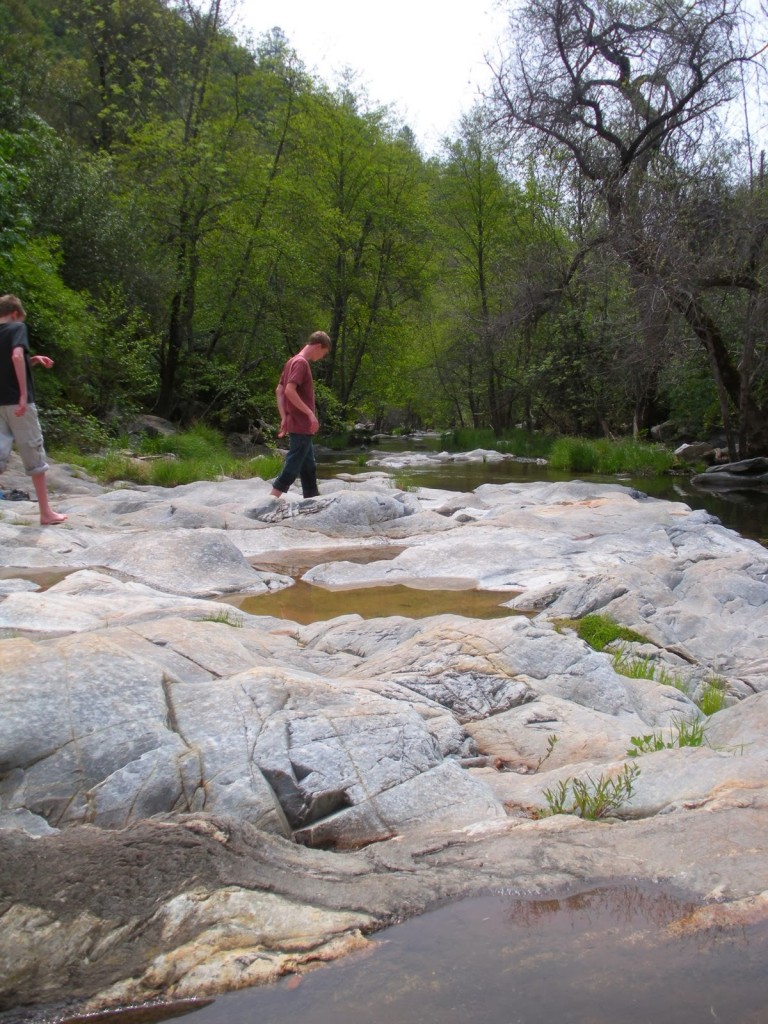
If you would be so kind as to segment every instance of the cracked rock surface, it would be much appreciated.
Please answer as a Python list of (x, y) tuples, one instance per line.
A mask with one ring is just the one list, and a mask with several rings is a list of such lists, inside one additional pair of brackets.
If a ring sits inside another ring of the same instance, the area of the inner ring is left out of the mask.
[[(439, 900), (495, 886), (540, 893), (592, 879), (642, 878), (674, 881), (711, 909), (749, 899), (765, 909), (768, 700), (768, 551), (682, 504), (653, 500), (616, 484), (488, 484), (467, 495), (425, 489), (404, 494), (378, 473), (323, 483), (319, 499), (269, 504), (269, 483), (256, 480), (108, 490), (76, 482), (55, 496), (68, 521), (55, 529), (35, 526), (31, 503), (17, 502), (0, 522), (0, 699), (0, 1010), (10, 1022), (27, 1007), (71, 1001), (86, 1009), (158, 998), (187, 998), (266, 981), (364, 945), (370, 932)], [(244, 613), (219, 598), (286, 588), (293, 578), (268, 567), (312, 552), (305, 580), (325, 589), (383, 585), (504, 590), (516, 615), (483, 621), (451, 613), (423, 618), (343, 616), (309, 625)], [(587, 786), (620, 777), (631, 766), (633, 785), (602, 820), (548, 815), (551, 794), (579, 779)], [(623, 675), (612, 652), (596, 653), (577, 637), (570, 620), (597, 611), (644, 637), (622, 653), (652, 669), (654, 679)], [(695, 701), (714, 679), (726, 706), (706, 720)], [(674, 742), (681, 728), (703, 725), (704, 744), (681, 748)], [(30, 581), (45, 567), (65, 575), (45, 590)], [(358, 547), (383, 553), (364, 563), (343, 560)], [(628, 749), (644, 736), (655, 741), (633, 758)]]

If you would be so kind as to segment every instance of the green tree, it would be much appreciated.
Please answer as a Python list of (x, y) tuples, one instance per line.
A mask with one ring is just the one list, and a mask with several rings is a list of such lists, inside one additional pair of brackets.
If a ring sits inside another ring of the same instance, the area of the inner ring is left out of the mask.
[(190, 62), (196, 50), (195, 26), (198, 16), (197, 9), (190, 4), (173, 0), (56, 0), (45, 5), (56, 42), (48, 45), (55, 60), (42, 88), (38, 90), (42, 112), (54, 126), (65, 130), (91, 148), (111, 151), (116, 144), (126, 142), (132, 129), (144, 122), (152, 111), (171, 110), (180, 99), (176, 84), (185, 82)]
[(188, 51), (184, 80), (176, 85), (183, 104), (175, 114), (156, 114), (133, 132), (129, 143), (118, 156), (122, 177), (133, 182), (139, 232), (147, 239), (161, 289), (164, 324), (159, 352), (160, 390), (157, 407), (166, 414), (189, 412), (201, 363), (208, 375), (211, 359), (221, 353), (227, 358), (227, 338), (237, 330), (237, 310), (246, 300), (275, 180), (285, 150), (286, 134), (290, 126), (293, 83), (282, 81), (277, 99), (251, 53), (241, 47), (225, 29), (222, 3), (212, 1), (204, 12), (185, 4), (189, 26)]
[(518, 372), (520, 331), (509, 314), (510, 292), (528, 246), (531, 222), (522, 191), (503, 174), (500, 151), (484, 124), (484, 112), (479, 108), (462, 120), (460, 138), (446, 143), (433, 198), (435, 209), (435, 235), (441, 257), (438, 283), (444, 340), (436, 371), (450, 395), (460, 423), (467, 414), (473, 427), (490, 425), (498, 435), (520, 414), (520, 378)]
[(659, 361), (658, 332), (663, 326), (652, 311), (663, 307), (689, 330), (706, 351), (733, 455), (768, 449), (768, 412), (753, 385), (754, 375), (739, 373), (739, 354), (729, 342), (728, 321), (719, 315), (721, 289), (761, 289), (754, 275), (745, 274), (744, 257), (728, 260), (728, 248), (718, 245), (719, 275), (701, 274), (702, 263), (690, 221), (680, 215), (680, 203), (688, 197), (693, 211), (710, 189), (697, 187), (712, 178), (707, 169), (714, 153), (723, 152), (717, 141), (717, 112), (732, 100), (750, 56), (743, 9), (738, 0), (702, 0), (694, 5), (654, 0), (586, 3), (582, 0), (529, 0), (513, 17), (515, 48), (496, 70), (495, 110), (509, 142), (531, 139), (538, 153), (557, 160), (566, 152), (603, 215), (599, 234), (625, 264), (639, 313), (638, 343), (646, 347), (645, 366)]
[(426, 195), (422, 159), (408, 138), (398, 133), (382, 110), (360, 111), (360, 101), (347, 84), (336, 94), (316, 94), (308, 108), (301, 158), (295, 169), (310, 190), (309, 203), (318, 217), (312, 234), (304, 239), (319, 287), (320, 308), (325, 310), (334, 347), (324, 371), (326, 381), (335, 389), (344, 407), (367, 398), (379, 364), (390, 364), (399, 344), (397, 336), (424, 287)]

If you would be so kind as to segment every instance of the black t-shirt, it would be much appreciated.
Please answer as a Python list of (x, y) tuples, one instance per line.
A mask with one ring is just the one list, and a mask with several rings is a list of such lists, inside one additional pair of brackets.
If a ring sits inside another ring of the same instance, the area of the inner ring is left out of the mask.
[(17, 405), (20, 398), (18, 382), (12, 359), (12, 352), (16, 347), (20, 347), (24, 350), (27, 384), (27, 403), (32, 404), (35, 400), (30, 361), (29, 345), (26, 325), (21, 321), (9, 321), (0, 324), (0, 405)]

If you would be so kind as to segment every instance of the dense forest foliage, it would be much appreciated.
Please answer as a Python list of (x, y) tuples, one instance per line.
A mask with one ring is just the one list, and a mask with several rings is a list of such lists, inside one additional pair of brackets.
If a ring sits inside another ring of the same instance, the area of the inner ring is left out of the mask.
[(34, 349), (53, 355), (57, 367), (37, 384), (48, 429), (72, 429), (83, 446), (98, 436), (97, 421), (117, 431), (138, 410), (241, 432), (276, 418), (273, 388), (281, 365), (316, 328), (330, 332), (333, 355), (317, 368), (323, 422), (331, 429), (364, 417), (379, 425), (491, 426), (498, 434), (517, 422), (562, 434), (644, 434), (652, 424), (671, 417), (692, 432), (725, 430), (732, 457), (768, 452), (768, 183), (764, 159), (746, 117), (734, 128), (733, 112), (761, 116), (748, 90), (761, 71), (763, 18), (752, 22), (738, 0), (527, 0), (513, 7), (489, 97), (465, 116), (438, 155), (424, 156), (413, 133), (386, 108), (371, 105), (349, 77), (334, 89), (311, 75), (279, 28), (255, 42), (235, 32), (228, 0), (0, 0), (0, 290), (23, 297)]

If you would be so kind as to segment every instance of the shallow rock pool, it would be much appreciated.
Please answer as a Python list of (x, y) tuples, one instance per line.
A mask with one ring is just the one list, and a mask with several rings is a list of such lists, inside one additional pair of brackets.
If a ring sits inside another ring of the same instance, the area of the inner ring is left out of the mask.
[(560, 898), (524, 898), (497, 892), (446, 905), (375, 935), (369, 951), (274, 985), (229, 994), (194, 1012), (194, 1024), (293, 1024), (298, 1020), (327, 1024), (356, 1020), (380, 1024), (462, 1024), (474, 1020), (489, 1024), (655, 1024), (757, 1024), (766, 1020), (765, 962), (768, 951), (768, 920), (743, 916), (709, 914), (703, 927), (694, 903), (663, 888), (632, 884), (587, 890)]

